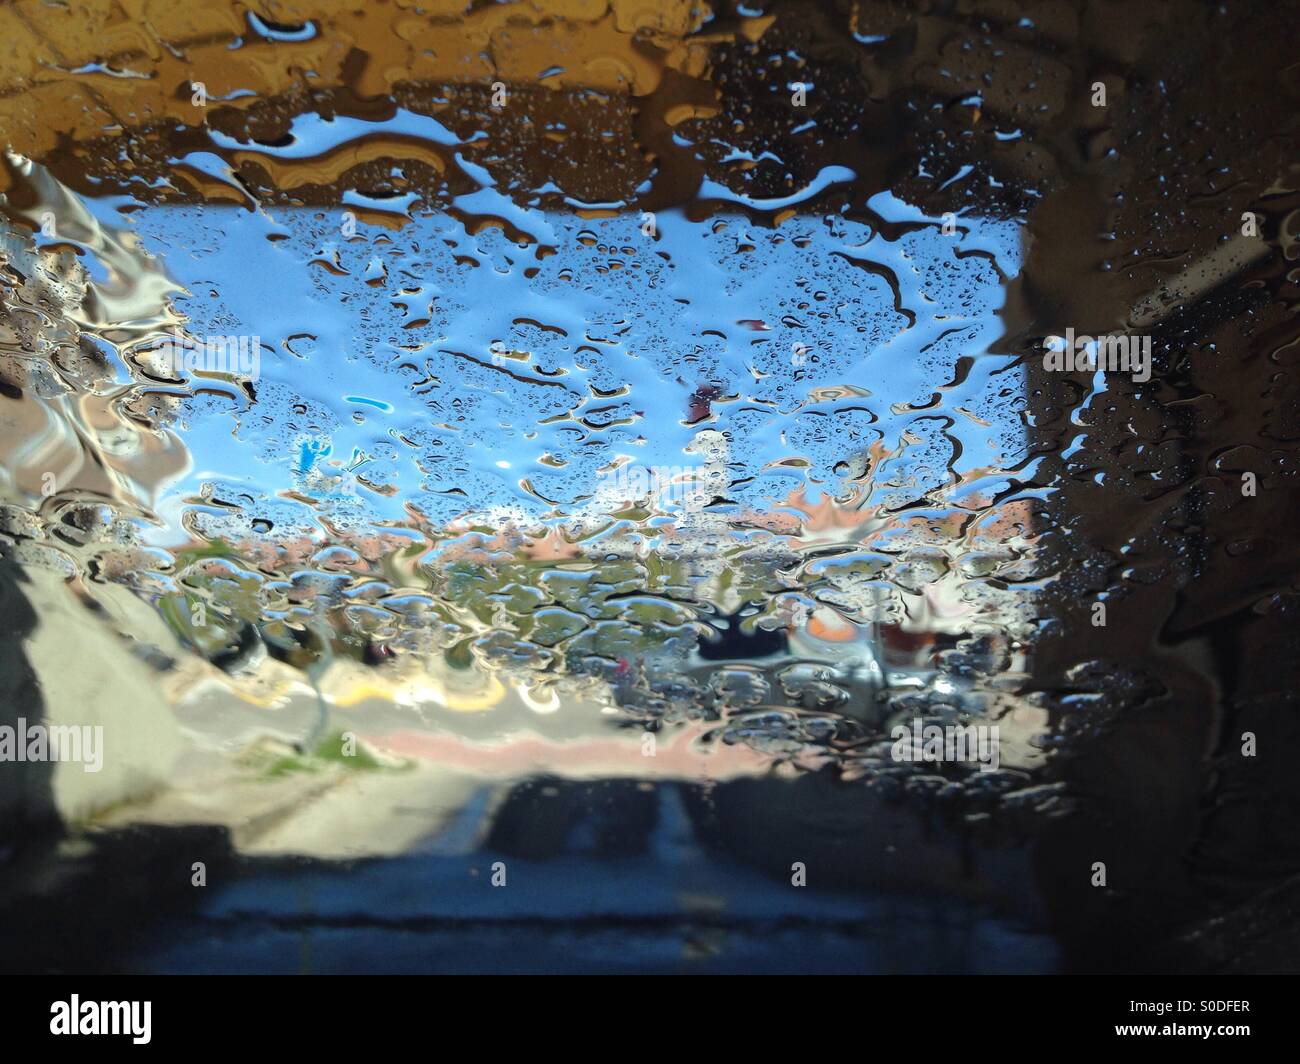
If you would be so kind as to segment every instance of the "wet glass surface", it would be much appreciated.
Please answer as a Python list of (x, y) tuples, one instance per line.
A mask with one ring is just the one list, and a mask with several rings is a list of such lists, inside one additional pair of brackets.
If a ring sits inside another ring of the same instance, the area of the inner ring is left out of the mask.
[[(1296, 657), (1296, 64), (1284, 54), (1286, 6), (1052, 5), (1031, 19), (997, 6), (537, 3), (353, 11), (323, 3), (284, 23), (233, 7), (129, 19), (116, 10), (3, 9), (15, 44), (0, 120), (9, 150), (0, 187), (0, 594), (3, 598), (5, 909), (11, 967), (160, 971), (1044, 971), (1146, 967), (1264, 970), (1295, 965), (1300, 796), (1285, 760), (1297, 748)], [(33, 728), (77, 728), (42, 757), (17, 756)], [(21, 930), (52, 909), (77, 912), (53, 939)]]

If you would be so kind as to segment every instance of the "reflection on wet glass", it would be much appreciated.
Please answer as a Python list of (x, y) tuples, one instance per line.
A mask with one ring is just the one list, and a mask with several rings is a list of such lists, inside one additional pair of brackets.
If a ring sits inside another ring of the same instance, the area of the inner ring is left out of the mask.
[[(1066, 526), (1050, 516), (1061, 477), (1117, 383), (1098, 372), (1070, 403), (1050, 474), (1039, 432), (1058, 407), (1034, 378), (1025, 337), (1064, 333), (1068, 320), (1023, 321), (1027, 228), (1046, 187), (997, 155), (1019, 152), (1022, 130), (995, 98), (950, 91), (933, 120), (983, 145), (974, 165), (913, 144), (887, 164), (846, 133), (870, 126), (869, 79), (809, 44), (786, 19), (742, 8), (718, 21), (677, 4), (647, 16), (616, 2), (608, 13), (511, 22), (487, 8), (444, 22), (395, 13), (390, 44), (347, 15), (282, 27), (253, 15), (224, 47), (231, 66), (158, 54), (67, 70), (66, 81), (124, 95), (155, 79), (181, 87), (91, 153), (8, 154), (3, 226), (3, 531), (27, 601), (76, 630), (83, 651), (42, 689), (47, 717), (75, 721), (92, 689), (107, 753), (102, 781), (55, 777), (54, 802), (66, 823), (224, 827), (238, 857), (388, 858), (356, 869), (325, 862), (291, 884), (256, 870), (200, 906), (232, 944), (212, 960), (149, 946), (145, 966), (255, 966), (280, 930), (240, 939), (248, 915), (310, 912), (324, 920), (463, 918), (663, 917), (695, 928), (646, 950), (647, 967), (727, 953), (755, 959), (802, 925), (897, 919), (937, 935), (913, 963), (962, 967), (991, 949), (1012, 969), (1050, 966), (1054, 948), (1023, 931), (1038, 907), (1018, 839), (1071, 812), (1071, 795), (1046, 762), (1160, 683), (1080, 658), (1064, 691), (1030, 683), (1052, 585), (1071, 580)], [(907, 37), (901, 28), (854, 15), (822, 40), (870, 66)], [(916, 942), (899, 932), (866, 958), (854, 930), (825, 951), (825, 967), (905, 967)], [(791, 920), (762, 947), (727, 920)], [(55, 652), (46, 627), (26, 633), (30, 660)], [(320, 937), (315, 966), (329, 968), (348, 947)], [(593, 938), (578, 966), (609, 952)], [(995, 900), (1011, 921), (971, 909)], [(973, 875), (970, 845), (989, 846)]]

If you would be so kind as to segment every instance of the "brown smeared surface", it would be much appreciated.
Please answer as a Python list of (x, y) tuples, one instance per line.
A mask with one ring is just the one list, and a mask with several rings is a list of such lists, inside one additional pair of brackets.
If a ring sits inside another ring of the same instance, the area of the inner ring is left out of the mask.
[[(587, 89), (617, 95), (647, 96), (658, 89), (665, 68), (696, 78), (705, 73), (710, 45), (738, 34), (754, 39), (772, 19), (742, 19), (731, 32), (686, 38), (699, 27), (691, 0), (569, 0), (545, 0), (468, 8), (463, 2), (423, 4), (419, 15), (402, 3), (319, 2), (275, 4), (273, 17), (281, 24), (313, 23), (319, 29), (313, 39), (300, 42), (265, 41), (250, 29), (240, 4), (177, 5), (166, 2), (91, 0), (65, 9), (25, 0), (0, 8), (0, 127), (13, 150), (40, 160), (63, 138), (75, 143), (92, 141), (136, 127), (171, 121), (201, 127), (209, 112), (191, 105), (191, 81), (203, 80), (213, 109), (247, 110), (260, 100), (346, 86), (360, 100), (386, 98), (399, 83), (535, 85), (540, 74), (552, 67), (564, 68), (543, 83), (551, 90)], [(117, 77), (102, 73), (69, 74), (93, 62), (145, 77)], [(241, 89), (255, 95), (222, 101)], [(316, 173), (320, 178), (339, 172), (331, 166)]]

